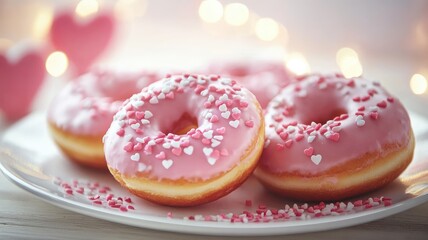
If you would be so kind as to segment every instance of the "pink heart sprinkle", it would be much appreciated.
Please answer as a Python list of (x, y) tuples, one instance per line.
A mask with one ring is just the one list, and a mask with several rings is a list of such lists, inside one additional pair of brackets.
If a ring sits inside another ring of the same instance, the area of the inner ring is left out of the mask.
[(229, 154), (227, 149), (223, 148), (224, 149), (221, 149), (220, 155), (223, 156), (228, 156)]
[(245, 122), (245, 126), (250, 127), (248, 128), (252, 128), (254, 126), (254, 122), (252, 120), (248, 120), (246, 121)]
[(166, 96), (166, 98), (170, 99), (174, 99), (174, 92), (170, 91), (172, 92), (170, 92), (164, 96)]
[(172, 151), (173, 154), (177, 156), (180, 156), (182, 153), (182, 149), (180, 148), (173, 148)]
[(135, 115), (138, 120), (140, 120), (144, 118), (144, 112), (143, 112), (137, 111), (139, 112), (135, 112)]
[(222, 128), (218, 128), (217, 127), (216, 132), (220, 134), (224, 134), (226, 130), (225, 127), (220, 127)]
[(309, 147), (309, 148), (304, 149), (304, 151), (303, 151), (305, 155), (309, 157), (313, 154), (314, 150), (313, 147)]
[(123, 137), (125, 132), (123, 128), (122, 128), (120, 129), (115, 133), (118, 135), (118, 136)]
[(210, 119), (210, 122), (213, 123), (217, 122), (219, 119), (217, 115), (213, 115)]
[(279, 135), (282, 140), (286, 140), (288, 137), (288, 133), (284, 131), (279, 134)]
[(232, 113), (232, 118), (236, 120), (240, 119), (241, 114), (239, 113)]
[(285, 143), (285, 146), (288, 148), (290, 148), (293, 143), (293, 140), (289, 139), (291, 140), (287, 140)]
[(166, 157), (164, 152), (162, 150), (160, 153), (155, 156), (155, 158), (160, 159), (165, 159), (165, 157)]
[(330, 134), (328, 138), (330, 140), (337, 142), (339, 140), (340, 136), (340, 134), (338, 133), (332, 133), (334, 134)]
[(387, 104), (386, 101), (382, 100), (384, 101), (382, 101), (378, 103), (377, 104), (378, 107), (382, 108), (386, 108)]
[(132, 151), (134, 146), (132, 142), (128, 142), (124, 147), (123, 149), (127, 152), (131, 152)]
[(378, 118), (378, 112), (371, 112), (370, 115), (371, 118), (375, 120), (379, 119)]
[(141, 143), (136, 143), (138, 144), (134, 145), (134, 149), (133, 147), (134, 151), (139, 151), (143, 149), (143, 144)]

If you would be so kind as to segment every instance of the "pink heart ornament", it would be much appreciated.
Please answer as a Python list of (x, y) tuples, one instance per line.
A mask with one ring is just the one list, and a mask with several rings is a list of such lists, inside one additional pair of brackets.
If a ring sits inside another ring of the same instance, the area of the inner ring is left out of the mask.
[(15, 46), (7, 51), (5, 55), (0, 53), (0, 110), (4, 115), (7, 120), (12, 121), (16, 120), (26, 115), (30, 111), (33, 100), (38, 92), (44, 80), (46, 74), (45, 65), (45, 60), (42, 54), (38, 51), (20, 46)]
[(79, 21), (73, 12), (64, 12), (55, 16), (50, 31), (50, 39), (55, 48), (66, 53), (70, 61), (74, 66), (78, 74), (85, 72), (100, 56), (108, 47), (114, 35), (115, 21), (113, 15), (109, 13), (105, 13), (99, 14), (86, 21)]

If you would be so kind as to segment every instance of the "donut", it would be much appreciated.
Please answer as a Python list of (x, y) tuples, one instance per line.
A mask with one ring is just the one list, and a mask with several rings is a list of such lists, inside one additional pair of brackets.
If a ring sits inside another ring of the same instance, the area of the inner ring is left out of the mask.
[(104, 150), (109, 170), (117, 181), (135, 195), (158, 204), (174, 206), (193, 206), (213, 201), (229, 193), (239, 186), (247, 177), (251, 175), (257, 164), (264, 144), (264, 122), (261, 108), (254, 95), (248, 90), (238, 85), (234, 80), (213, 75), (169, 75), (143, 89), (126, 101), (116, 115), (104, 138)]
[(281, 89), (294, 79), (294, 77), (285, 67), (283, 63), (262, 61), (247, 62), (232, 62), (224, 64), (213, 64), (208, 67), (210, 73), (218, 73), (224, 76), (229, 76), (248, 89), (256, 96), (262, 108), (265, 108), (271, 99), (279, 93)]
[(412, 160), (415, 142), (408, 114), (400, 101), (389, 94), (379, 83), (360, 78), (345, 79), (341, 74), (331, 75), (316, 75), (308, 76), (285, 87), (268, 105), (265, 116), (266, 134), (265, 147), (258, 167), (255, 171), (255, 176), (270, 190), (286, 197), (308, 201), (327, 201), (344, 199), (382, 187), (399, 176)]
[(157, 74), (148, 72), (123, 73), (104, 70), (94, 70), (68, 83), (53, 100), (48, 109), (48, 127), (55, 142), (66, 156), (76, 162), (90, 167), (107, 169), (103, 151), (102, 138), (109, 127), (114, 115), (118, 110), (124, 100), (158, 78)]

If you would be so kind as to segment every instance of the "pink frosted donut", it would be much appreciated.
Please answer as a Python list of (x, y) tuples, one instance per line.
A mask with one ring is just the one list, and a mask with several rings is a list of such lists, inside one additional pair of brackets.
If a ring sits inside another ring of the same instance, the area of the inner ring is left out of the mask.
[(264, 137), (264, 128), (262, 111), (254, 95), (248, 90), (237, 85), (232, 79), (215, 76), (191, 75), (173, 75), (152, 84), (127, 100), (116, 115), (104, 139), (104, 148), (109, 169), (118, 182), (135, 194), (145, 199), (162, 204), (176, 206), (188, 206), (200, 204), (215, 200), (229, 193), (241, 184), (253, 171), (257, 163), (263, 147)]
[(257, 98), (262, 108), (265, 108), (271, 99), (279, 93), (281, 89), (294, 79), (294, 77), (285, 67), (283, 63), (275, 62), (253, 61), (255, 62), (235, 62), (222, 65), (211, 65), (208, 70), (212, 73), (217, 73), (226, 76), (230, 76), (240, 84), (250, 90)]
[(98, 70), (88, 73), (69, 83), (62, 90), (51, 103), (48, 113), (48, 118), (49, 128), (54, 140), (64, 153), (71, 159), (79, 163), (89, 166), (100, 168), (105, 168), (106, 165), (103, 150), (102, 138), (110, 125), (113, 117), (121, 105), (124, 100), (159, 77), (155, 74), (146, 72), (132, 73), (117, 73), (101, 70)]
[(289, 197), (305, 200), (336, 200), (346, 198), (378, 188), (394, 180), (408, 165), (412, 159), (414, 147), (414, 139), (408, 114), (402, 104), (377, 83), (361, 78), (347, 79), (339, 75), (312, 75), (289, 85), (269, 103), (265, 113), (266, 135), (266, 142), (259, 166), (255, 173), (264, 185), (276, 192)]

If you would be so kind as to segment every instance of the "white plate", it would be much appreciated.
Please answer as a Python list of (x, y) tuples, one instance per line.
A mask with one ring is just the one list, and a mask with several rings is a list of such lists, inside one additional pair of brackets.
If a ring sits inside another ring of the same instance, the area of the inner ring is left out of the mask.
[[(292, 217), (287, 220), (280, 220), (265, 222), (232, 223), (228, 222), (186, 220), (185, 216), (212, 215), (218, 215), (232, 213), (240, 214), (245, 210), (253, 212), (262, 204), (266, 205), (268, 209), (281, 209), (287, 204), (293, 205), (291, 201), (277, 197), (267, 192), (255, 179), (251, 178), (237, 190), (225, 197), (212, 203), (201, 206), (188, 208), (177, 208), (161, 206), (147, 202), (131, 195), (117, 184), (108, 172), (95, 172), (76, 165), (65, 158), (59, 151), (48, 135), (44, 114), (33, 114), (13, 126), (4, 134), (0, 149), (0, 168), (7, 178), (25, 190), (50, 203), (79, 213), (114, 222), (141, 227), (169, 231), (213, 235), (271, 235), (307, 232), (339, 228), (364, 223), (389, 216), (416, 206), (428, 200), (428, 142), (428, 121), (422, 117), (412, 114), (412, 122), (416, 138), (416, 147), (414, 159), (410, 166), (396, 181), (384, 188), (364, 196), (360, 196), (359, 199), (367, 199), (372, 196), (384, 196), (392, 198), (393, 204), (389, 206), (380, 205), (368, 209), (361, 207), (335, 215), (307, 218)], [(130, 209), (126, 212), (108, 206), (105, 193), (99, 193), (102, 206), (88, 199), (89, 189), (85, 184), (98, 182), (101, 187), (91, 187), (96, 191), (107, 185), (111, 190), (107, 193), (112, 193), (116, 197), (131, 197), (133, 202), (124, 204), (133, 206), (135, 210)], [(66, 193), (67, 186), (61, 185), (57, 177), (73, 185), (72, 180), (78, 180), (72, 196)], [(84, 184), (86, 191), (83, 195), (75, 191)], [(253, 206), (246, 206), (245, 200), (252, 200)], [(264, 219), (272, 218), (268, 216)]]

